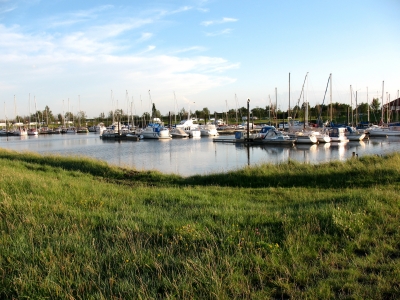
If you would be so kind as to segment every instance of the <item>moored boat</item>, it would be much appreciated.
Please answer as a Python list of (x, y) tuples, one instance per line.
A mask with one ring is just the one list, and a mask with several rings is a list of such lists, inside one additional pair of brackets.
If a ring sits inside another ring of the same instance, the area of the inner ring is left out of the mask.
[(354, 127), (348, 126), (347, 125), (345, 134), (348, 140), (351, 141), (359, 141), (363, 140), (366, 136), (366, 134), (357, 130)]
[(143, 139), (171, 139), (171, 135), (168, 129), (157, 123), (150, 123), (146, 128), (141, 131), (140, 135), (141, 135)]
[(182, 129), (180, 128), (174, 128), (170, 130), (170, 135), (171, 133), (172, 138), (188, 138), (189, 136), (189, 134)]
[(286, 134), (281, 131), (277, 130), (274, 126), (263, 126), (259, 134), (261, 137), (261, 142), (264, 144), (272, 144), (277, 145), (275, 144), (284, 145), (289, 145), (293, 146), (295, 144), (296, 140), (295, 138), (292, 138)]
[(375, 125), (368, 129), (369, 136), (372, 137), (377, 137), (396, 136), (400, 136), (400, 126), (392, 126), (384, 127)]
[(346, 143), (350, 140), (346, 137), (345, 132), (346, 129), (343, 127), (334, 127), (330, 129), (329, 133), (330, 139), (331, 137), (331, 142), (342, 143)]

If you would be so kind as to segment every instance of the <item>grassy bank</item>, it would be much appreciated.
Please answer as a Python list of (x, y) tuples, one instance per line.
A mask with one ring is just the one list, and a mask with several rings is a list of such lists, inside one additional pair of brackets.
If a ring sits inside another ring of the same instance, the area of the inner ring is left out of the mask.
[(0, 150), (0, 298), (101, 299), (150, 299), (154, 298), (221, 299), (315, 298), (322, 299), (396, 299), (400, 293), (400, 154), (382, 157), (375, 156), (317, 165), (300, 164), (292, 162), (278, 165), (264, 165), (222, 174), (184, 178), (179, 176), (117, 168), (95, 160), (18, 153)]

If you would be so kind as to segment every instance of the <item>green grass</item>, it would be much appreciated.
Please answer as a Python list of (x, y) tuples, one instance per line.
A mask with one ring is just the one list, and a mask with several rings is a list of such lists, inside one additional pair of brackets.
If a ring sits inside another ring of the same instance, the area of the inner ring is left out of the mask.
[(302, 164), (292, 162), (276, 165), (263, 165), (215, 175), (185, 177), (113, 167), (91, 159), (41, 155), (0, 150), (0, 298), (7, 299), (272, 299), (396, 299), (400, 292), (400, 154), (383, 157), (373, 156), (318, 165)]

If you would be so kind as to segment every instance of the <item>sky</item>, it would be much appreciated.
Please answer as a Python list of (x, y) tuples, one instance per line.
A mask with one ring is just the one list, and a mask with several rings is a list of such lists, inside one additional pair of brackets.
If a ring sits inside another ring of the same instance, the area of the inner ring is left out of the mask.
[[(163, 115), (183, 109), (193, 111), (207, 108), (213, 113), (247, 106), (248, 99), (252, 108), (276, 105), (283, 110), (307, 100), (311, 106), (339, 102), (355, 106), (355, 96), (358, 103), (371, 102), (374, 97), (385, 103), (398, 97), (400, 86), (400, 0), (302, 0), (187, 0), (131, 1), (77, 0), (0, 0), (0, 100), (4, 107), (0, 112), (0, 119), (27, 115), (48, 106), (53, 114), (84, 111), (89, 119), (116, 109), (139, 115), (150, 111), (152, 103)], [(326, 90), (330, 74), (332, 74), (331, 86)]]

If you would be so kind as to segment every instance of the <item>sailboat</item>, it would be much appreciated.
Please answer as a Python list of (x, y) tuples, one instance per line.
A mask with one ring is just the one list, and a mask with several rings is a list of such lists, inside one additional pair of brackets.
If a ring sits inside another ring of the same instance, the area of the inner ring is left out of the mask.
[[(19, 122), (19, 119), (18, 121), (18, 123), (16, 119), (16, 124), (17, 128), (13, 131), (13, 135), (22, 136), (27, 136), (27, 130), (23, 127), (20, 126), (22, 123)], [(14, 97), (15, 113), (15, 118), (17, 119), (16, 107), (16, 103), (15, 96)]]
[(310, 129), (308, 122), (308, 100), (307, 98), (305, 102), (304, 100), (304, 86), (308, 77), (308, 72), (307, 72), (304, 80), (300, 96), (298, 102), (299, 103), (302, 96), (303, 98), (303, 102), (305, 111), (304, 122), (303, 124), (299, 123), (296, 125), (292, 123), (291, 125), (289, 122), (289, 136), (295, 138), (296, 138), (296, 144), (314, 144), (318, 143), (318, 139), (314, 131)]
[[(35, 127), (36, 128), (31, 128), (31, 120), (30, 103), (30, 93), (29, 96), (29, 127), (27, 133), (28, 135), (32, 136), (36, 136), (38, 135), (37, 126), (36, 124)], [(37, 124), (37, 122), (34, 123)]]

